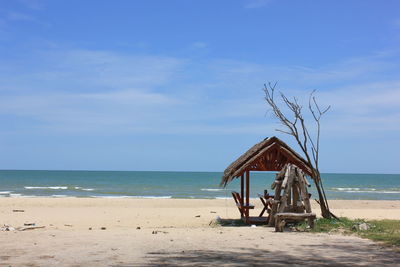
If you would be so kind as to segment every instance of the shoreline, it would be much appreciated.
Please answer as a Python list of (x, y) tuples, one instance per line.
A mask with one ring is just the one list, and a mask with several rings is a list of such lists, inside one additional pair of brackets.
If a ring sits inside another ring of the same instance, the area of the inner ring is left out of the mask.
[[(191, 227), (199, 227), (207, 225), (217, 216), (230, 219), (240, 219), (240, 214), (232, 198), (222, 199), (183, 199), (137, 198), (88, 198), (66, 197), (52, 198), (48, 197), (42, 198), (19, 198), (0, 198), (0, 224), (22, 224), (26, 221), (36, 220), (45, 225), (53, 224), (54, 225), (73, 224), (80, 228), (88, 227), (92, 224), (95, 225), (106, 224), (111, 226), (115, 225), (119, 227), (136, 227), (137, 224), (157, 226), (167, 226), (174, 225), (178, 227), (186, 226)], [(330, 209), (336, 216), (354, 219), (389, 219), (400, 220), (400, 200), (329, 200)], [(258, 216), (262, 209), (262, 204), (259, 199), (253, 197), (250, 202), (256, 207), (251, 212), (251, 216)], [(320, 216), (319, 204), (312, 200), (312, 211)], [(13, 210), (24, 210), (24, 212), (13, 212)]]
[[(187, 197), (161, 196), (138, 196), (118, 195), (112, 196), (114, 195), (98, 196), (95, 195), (91, 196), (78, 196), (58, 194), (50, 195), (42, 196), (44, 195), (25, 195), (9, 193), (5, 194), (4, 192), (10, 192), (8, 191), (4, 191), (0, 193), (0, 199), (20, 199), (18, 198), (27, 199), (75, 199), (73, 198), (80, 199), (163, 199), (186, 200), (220, 200), (233, 199), (231, 195), (224, 197), (191, 197), (193, 196)], [(369, 198), (371, 199), (365, 198), (366, 199), (359, 198), (355, 199), (337, 198), (328, 198), (328, 202), (335, 201), (392, 201), (397, 202), (395, 201), (400, 201), (400, 199), (375, 199)], [(254, 200), (258, 201), (259, 197), (250, 197), (250, 200), (254, 201)]]

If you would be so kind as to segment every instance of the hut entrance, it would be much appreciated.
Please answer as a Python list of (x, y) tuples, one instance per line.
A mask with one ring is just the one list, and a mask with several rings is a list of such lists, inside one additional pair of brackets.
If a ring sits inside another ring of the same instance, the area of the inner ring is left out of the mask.
[(254, 209), (254, 205), (250, 204), (250, 171), (246, 171), (246, 173), (241, 175), (241, 186), (240, 193), (233, 191), (232, 195), (240, 213), (241, 217), (245, 223), (250, 224), (264, 224), (268, 223), (268, 217), (263, 217), (264, 212), (267, 211), (269, 215), (272, 205), (270, 196), (267, 194), (259, 197), (264, 205), (264, 207), (262, 211), (258, 217), (250, 217), (250, 209)]
[[(309, 218), (305, 214), (311, 214), (311, 209), (308, 192), (306, 187), (308, 183), (303, 175), (311, 175), (311, 169), (305, 160), (282, 141), (275, 137), (265, 139), (251, 148), (228, 167), (224, 172), (221, 183), (224, 187), (232, 180), (240, 177), (241, 183), (240, 194), (237, 192), (231, 192), (243, 220), (249, 224), (263, 223), (271, 226), (275, 226), (275, 221), (278, 217), (280, 225), (291, 220)], [(279, 172), (273, 186), (275, 190), (275, 195), (264, 194), (259, 196), (264, 206), (262, 211), (259, 216), (250, 216), (250, 210), (254, 209), (254, 205), (250, 204), (250, 171), (275, 171)], [(291, 216), (291, 219), (286, 217), (290, 214), (304, 214), (299, 216)], [(267, 212), (266, 216), (263, 216), (266, 210)]]

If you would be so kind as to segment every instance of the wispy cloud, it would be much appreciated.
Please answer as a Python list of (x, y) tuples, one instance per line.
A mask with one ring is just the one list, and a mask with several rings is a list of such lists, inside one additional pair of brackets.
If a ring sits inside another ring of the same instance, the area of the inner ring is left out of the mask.
[(245, 7), (246, 8), (252, 9), (253, 8), (259, 8), (267, 6), (271, 1), (272, 3), (272, 0), (246, 0)]
[[(253, 89), (260, 88), (258, 99), (262, 98), (261, 86), (263, 82), (278, 81), (278, 88), (290, 96), (298, 96), (305, 105), (306, 110), (309, 93), (314, 89), (319, 89), (317, 96), (322, 106), (333, 105), (324, 122), (328, 135), (344, 134), (348, 132), (355, 134), (365, 133), (367, 131), (379, 132), (383, 133), (388, 130), (400, 132), (400, 118), (398, 108), (400, 104), (400, 79), (393, 79), (394, 75), (399, 67), (397, 61), (398, 55), (396, 51), (384, 51), (364, 57), (353, 58), (318, 68), (313, 69), (301, 67), (284, 67), (263, 65), (243, 62), (233, 62), (225, 61), (219, 64), (214, 64), (221, 82), (217, 85), (222, 87), (224, 83), (229, 90), (224, 92), (234, 91), (238, 94), (234, 96), (239, 100), (252, 102), (258, 107), (268, 108), (256, 99), (257, 92)], [(253, 116), (263, 111), (259, 109), (241, 109), (239, 104), (237, 110), (251, 110)], [(240, 99), (240, 96), (247, 96), (249, 100)], [(254, 93), (254, 97), (249, 97), (249, 91)]]
[(35, 24), (44, 26), (45, 25), (49, 25), (39, 21), (36, 17), (30, 14), (21, 12), (10, 11), (6, 12), (0, 13), (0, 32), (6, 33), (2, 36), (0, 36), (0, 40), (7, 37), (11, 31), (12, 27), (11, 26), (15, 24), (22, 23), (35, 23)]
[(400, 28), (400, 18), (397, 18), (399, 19), (395, 19), (393, 22), (393, 24), (396, 28)]
[(195, 42), (191, 45), (195, 48), (199, 48), (200, 49), (208, 47), (208, 44), (204, 42), (202, 42), (198, 41), (200, 42)]
[(0, 78), (0, 114), (16, 116), (35, 122), (37, 131), (101, 133), (107, 134), (118, 133), (179, 133), (206, 134), (247, 133), (263, 135), (277, 128), (276, 122), (267, 113), (267, 107), (263, 99), (262, 86), (264, 82), (277, 80), (281, 89), (290, 95), (304, 96), (304, 102), (313, 88), (321, 89), (317, 95), (322, 105), (332, 105), (332, 109), (324, 121), (328, 133), (332, 135), (350, 131), (355, 134), (367, 131), (399, 131), (399, 118), (397, 108), (400, 104), (400, 80), (385, 80), (385, 74), (396, 68), (396, 64), (389, 60), (393, 57), (392, 53), (347, 60), (316, 69), (300, 67), (282, 67), (230, 60), (211, 60), (200, 63), (189, 59), (163, 56), (138, 55), (91, 50), (54, 49), (49, 51), (33, 53), (30, 59), (24, 59), (25, 64), (6, 62), (0, 64), (2, 71)]
[[(135, 124), (156, 121), (149, 118), (162, 115), (165, 108), (179, 103), (180, 102), (157, 88), (168, 84), (175, 74), (179, 73), (179, 69), (183, 62), (177, 59), (165, 57), (139, 56), (133, 56), (117, 54), (106, 52), (79, 50), (40, 52), (30, 60), (39, 60), (35, 69), (19, 69), (12, 80), (5, 76), (0, 76), (0, 81), (4, 81), (0, 89), (3, 91), (0, 110), (1, 114), (13, 114), (38, 121), (42, 126), (55, 128), (59, 126), (59, 130), (71, 129), (92, 131), (101, 128), (113, 131), (113, 127), (131, 126)], [(10, 66), (14, 71), (20, 67)]]
[(35, 10), (43, 10), (45, 7), (45, 5), (43, 0), (16, 0), (24, 6), (30, 9)]
[(7, 20), (12, 21), (28, 21), (32, 22), (33, 21), (37, 21), (33, 16), (26, 14), (18, 12), (8, 12), (6, 18)]
[(42, 1), (28, 0), (18, 0), (16, 4), (13, 8), (0, 9), (0, 30), (4, 32), (11, 31), (12, 27), (11, 26), (15, 24), (30, 23), (35, 23), (36, 25), (47, 26), (50, 24), (47, 22), (41, 21), (37, 18), (37, 14), (44, 8)]
[(400, 111), (396, 108), (400, 106), (400, 80), (398, 81), (385, 82), (385, 81), (354, 85), (338, 88), (334, 90), (320, 93), (319, 96), (320, 102), (325, 105), (329, 103), (332, 105), (332, 109), (326, 118), (326, 126), (330, 135), (341, 134), (352, 134), (358, 135), (361, 133), (364, 135), (380, 133), (381, 134), (390, 131), (395, 131), (400, 133)]

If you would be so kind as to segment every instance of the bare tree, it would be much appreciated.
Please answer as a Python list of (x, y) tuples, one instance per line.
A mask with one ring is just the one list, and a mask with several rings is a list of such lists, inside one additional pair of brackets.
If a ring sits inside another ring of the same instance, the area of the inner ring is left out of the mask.
[(277, 83), (273, 84), (269, 83), (264, 85), (265, 99), (271, 108), (275, 116), (285, 128), (284, 130), (278, 128), (277, 131), (293, 136), (299, 146), (304, 154), (309, 165), (311, 167), (312, 173), (311, 177), (315, 184), (318, 193), (322, 216), (325, 218), (337, 217), (330, 212), (329, 207), (323, 186), (319, 169), (319, 148), (321, 126), (320, 123), (321, 117), (330, 109), (330, 105), (326, 109), (321, 109), (318, 104), (314, 95), (315, 90), (310, 93), (308, 107), (316, 124), (316, 133), (313, 139), (306, 125), (302, 110), (303, 107), (299, 104), (298, 99), (294, 97), (293, 100), (288, 99), (284, 94), (280, 92), (281, 99), (290, 112), (290, 117), (285, 115), (274, 99), (274, 94)]

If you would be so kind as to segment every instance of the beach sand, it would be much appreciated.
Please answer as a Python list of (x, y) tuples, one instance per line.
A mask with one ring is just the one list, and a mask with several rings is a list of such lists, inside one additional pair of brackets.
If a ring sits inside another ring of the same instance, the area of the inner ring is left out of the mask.
[[(213, 227), (208, 224), (218, 216), (224, 219), (239, 219), (239, 213), (232, 199), (223, 200), (189, 199), (113, 199), (79, 198), (0, 198), (0, 226), (6, 224), (17, 228), (29, 222), (46, 228), (23, 231), (0, 231), (0, 266), (153, 266), (200, 265), (269, 266), (283, 266), (290, 263), (301, 265), (320, 266), (355, 265), (365, 266), (375, 264), (380, 266), (400, 264), (400, 254), (371, 241), (352, 236), (345, 236), (334, 234), (320, 234), (289, 232), (275, 233), (273, 228), (263, 227)], [(330, 204), (333, 212), (337, 215), (352, 218), (380, 219), (400, 219), (400, 201), (331, 200)], [(252, 199), (256, 207), (252, 215), (257, 216), (261, 209), (259, 200)], [(318, 207), (314, 204), (313, 211), (319, 214)], [(12, 210), (24, 210), (16, 213)]]

